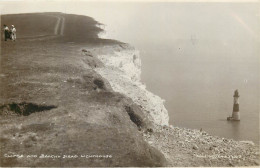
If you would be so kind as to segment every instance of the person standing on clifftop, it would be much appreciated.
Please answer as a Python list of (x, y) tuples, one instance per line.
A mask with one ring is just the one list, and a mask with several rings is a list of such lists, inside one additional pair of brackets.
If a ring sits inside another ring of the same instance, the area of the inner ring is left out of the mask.
[(11, 38), (14, 42), (16, 39), (16, 29), (13, 24), (11, 27)]
[(10, 37), (10, 33), (9, 29), (7, 25), (4, 25), (4, 38), (6, 42), (8, 37), (9, 39)]

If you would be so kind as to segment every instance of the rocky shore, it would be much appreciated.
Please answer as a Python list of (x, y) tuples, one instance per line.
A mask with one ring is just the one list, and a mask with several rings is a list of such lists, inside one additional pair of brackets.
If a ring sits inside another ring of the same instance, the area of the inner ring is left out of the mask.
[(211, 167), (226, 166), (224, 167), (233, 166), (259, 166), (259, 147), (254, 145), (252, 142), (241, 142), (215, 136), (213, 136), (203, 131), (174, 127), (172, 126), (168, 127), (156, 126), (152, 133), (148, 132), (144, 133), (143, 135), (146, 141), (152, 146), (156, 148), (164, 154), (171, 166), (187, 166), (191, 167), (204, 166)]
[(202, 130), (198, 130), (175, 127), (168, 124), (169, 120), (168, 113), (164, 106), (164, 100), (150, 92), (146, 90), (145, 85), (140, 82), (141, 68), (141, 59), (138, 51), (129, 45), (128, 44), (120, 45), (111, 47), (105, 47), (101, 49), (92, 51), (105, 66), (95, 69), (100, 75), (108, 80), (114, 91), (121, 93), (129, 97), (142, 108), (143, 113), (153, 122), (153, 128), (143, 132), (144, 139), (152, 146), (156, 148), (164, 154), (170, 166), (249, 166), (255, 166), (259, 165), (259, 146), (250, 141), (236, 141), (211, 135)]

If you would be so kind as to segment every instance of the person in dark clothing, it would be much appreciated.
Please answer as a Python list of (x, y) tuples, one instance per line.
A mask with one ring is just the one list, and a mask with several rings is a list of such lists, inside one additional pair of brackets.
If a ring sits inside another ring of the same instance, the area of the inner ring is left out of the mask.
[(4, 25), (4, 38), (6, 42), (9, 37), (10, 39), (10, 31), (7, 25)]

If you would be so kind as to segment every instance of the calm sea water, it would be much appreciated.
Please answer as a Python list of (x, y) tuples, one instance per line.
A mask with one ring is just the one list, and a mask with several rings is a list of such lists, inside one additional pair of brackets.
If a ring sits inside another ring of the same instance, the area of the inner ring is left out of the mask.
[[(142, 67), (142, 80), (149, 90), (166, 100), (165, 104), (170, 116), (170, 124), (177, 126), (204, 130), (212, 134), (237, 140), (251, 140), (259, 144), (259, 105), (260, 99), (259, 87), (260, 25), (259, 4), (251, 3), (129, 3), (110, 2), (106, 3), (92, 2), (65, 2), (55, 5), (56, 1), (47, 5), (36, 3), (21, 7), (17, 6), (16, 12), (34, 12), (57, 11), (90, 16), (107, 26), (108, 38), (117, 39), (131, 44), (141, 51)], [(232, 122), (226, 121), (227, 116), (232, 115), (233, 95), (235, 89), (239, 89), (240, 97), (240, 104), (241, 122)], [(14, 3), (11, 8), (6, 7), (5, 10), (12, 10)]]
[[(107, 24), (113, 38), (128, 42), (135, 46), (141, 51), (142, 67), (142, 81), (146, 84), (148, 89), (166, 100), (165, 104), (170, 116), (170, 124), (188, 128), (202, 129), (212, 134), (237, 140), (249, 140), (259, 143), (259, 61), (260, 52), (258, 48), (260, 47), (259, 38), (260, 27), (259, 20), (259, 7), (254, 4), (213, 4), (209, 3), (199, 4), (178, 3), (172, 4), (168, 3), (157, 3), (155, 4), (131, 4), (126, 7), (120, 6), (119, 14), (110, 17), (120, 17), (115, 21), (108, 21)], [(233, 100), (234, 89), (238, 89), (240, 93), (240, 102), (241, 122), (230, 122), (225, 119), (232, 114)], [(109, 27), (112, 22), (113, 26)]]

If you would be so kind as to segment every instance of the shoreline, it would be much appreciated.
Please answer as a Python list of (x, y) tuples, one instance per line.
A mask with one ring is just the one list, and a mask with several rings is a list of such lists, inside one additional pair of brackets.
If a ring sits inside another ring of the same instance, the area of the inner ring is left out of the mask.
[[(143, 136), (146, 142), (160, 151), (165, 157), (171, 166), (220, 166), (238, 166), (259, 165), (259, 145), (254, 143), (253, 141), (238, 141), (208, 134), (207, 132), (196, 129), (181, 128), (173, 125), (169, 125), (169, 116), (167, 111), (163, 104), (164, 100), (150, 92), (146, 90), (145, 85), (140, 82), (141, 66), (141, 60), (138, 52), (134, 48), (127, 44), (124, 45), (103, 47), (101, 52), (92, 51), (104, 65), (104, 67), (94, 69), (98, 73), (109, 82), (113, 90), (131, 98), (133, 102), (139, 105), (143, 111), (154, 124), (154, 126), (151, 132), (143, 131)], [(153, 109), (153, 113), (148, 113), (151, 108), (147, 108), (147, 104), (154, 105), (159, 103), (158, 108)], [(186, 152), (180, 152), (179, 156), (176, 160), (176, 151), (183, 150)], [(140, 98), (142, 92), (147, 94), (145, 99)], [(188, 163), (183, 161), (183, 157), (190, 161)], [(100, 38), (105, 38), (106, 36), (104, 32)]]
[[(119, 52), (120, 49), (121, 51), (127, 48), (129, 48), (134, 51), (133, 52), (133, 54), (137, 54), (135, 52), (137, 52), (139, 63), (137, 64), (139, 64), (137, 68), (139, 68), (140, 70), (140, 72), (139, 72), (134, 71), (139, 74), (137, 76), (138, 82), (138, 86), (142, 88), (142, 89), (146, 89), (149, 92), (151, 93), (151, 97), (153, 95), (157, 97), (163, 101), (163, 104), (166, 100), (156, 95), (150, 91), (148, 90), (146, 88), (146, 84), (142, 82), (141, 83), (141, 58), (138, 50), (134, 49), (136, 48), (130, 44), (125, 43), (126, 47), (125, 48), (120, 46), (119, 49), (114, 49), (117, 50)], [(98, 35), (98, 37), (102, 39), (113, 38), (109, 33), (108, 28), (107, 30), (107, 25), (100, 23), (96, 25), (99, 28), (103, 30)], [(101, 59), (101, 60), (104, 64), (108, 66), (112, 66), (115, 68), (113, 69), (118, 68), (117, 64), (109, 59), (110, 58), (106, 58), (103, 56), (107, 54), (103, 54), (103, 55), (98, 57), (98, 59)], [(252, 143), (256, 144), (260, 142), (255, 142), (252, 140), (245, 139), (243, 140), (236, 140), (232, 138), (228, 138), (226, 139), (231, 139), (235, 141), (243, 141)], [(126, 95), (124, 91), (116, 88), (115, 89), (121, 93)], [(114, 55), (118, 55), (118, 57), (120, 57), (116, 52), (113, 56), (113, 53), (112, 55), (110, 50), (111, 57), (115, 58)], [(185, 129), (189, 129), (193, 130), (193, 128), (181, 127), (177, 126), (177, 127)], [(138, 101), (134, 96), (131, 96), (131, 97), (134, 101)], [(167, 107), (163, 107), (167, 111), (168, 119), (169, 117), (168, 110), (165, 108)], [(168, 120), (168, 124), (164, 124), (170, 126), (169, 119)], [(129, 71), (125, 71), (125, 73), (128, 73), (132, 71), (127, 70)], [(221, 137), (220, 135), (211, 135)], [(198, 128), (194, 128), (195, 130), (199, 130)], [(131, 74), (131, 76), (135, 75), (136, 74)], [(135, 83), (136, 81), (137, 80), (132, 81)], [(105, 60), (103, 62), (102, 59)], [(111, 61), (110, 62), (110, 63), (107, 62)], [(227, 137), (223, 137), (224, 138), (226, 138)], [(121, 58), (116, 58), (119, 59)], [(103, 59), (108, 59), (106, 60)], [(140, 104), (139, 102), (137, 103)], [(121, 59), (123, 59), (122, 57)], [(121, 64), (120, 66), (122, 66)], [(125, 76), (127, 76), (126, 74)], [(153, 103), (155, 103), (154, 101)], [(164, 106), (164, 104), (162, 105)], [(173, 125), (174, 127), (174, 124)]]

